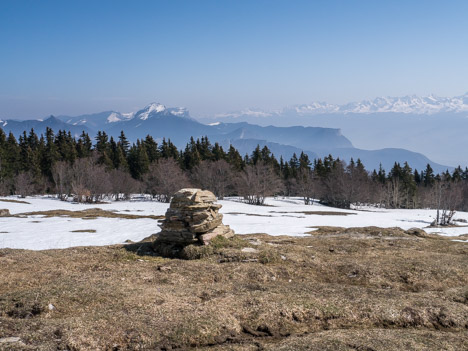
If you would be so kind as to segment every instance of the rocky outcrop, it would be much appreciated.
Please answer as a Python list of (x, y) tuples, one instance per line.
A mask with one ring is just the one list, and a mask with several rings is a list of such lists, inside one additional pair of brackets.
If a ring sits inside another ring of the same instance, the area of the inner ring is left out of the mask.
[(231, 237), (235, 234), (230, 228), (222, 223), (223, 216), (218, 212), (222, 205), (216, 203), (216, 197), (209, 191), (198, 189), (180, 189), (173, 197), (169, 208), (166, 213), (165, 218), (161, 226), (162, 230), (156, 239), (156, 243), (164, 243), (183, 246), (193, 244), (199, 244), (208, 245), (211, 240), (217, 236)]

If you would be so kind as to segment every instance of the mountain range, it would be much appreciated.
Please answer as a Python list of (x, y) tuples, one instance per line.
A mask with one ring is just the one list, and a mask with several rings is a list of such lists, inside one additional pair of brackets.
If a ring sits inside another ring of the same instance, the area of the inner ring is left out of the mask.
[(277, 157), (281, 156), (287, 160), (295, 153), (298, 155), (303, 151), (307, 153), (311, 159), (331, 154), (347, 161), (352, 157), (355, 159), (360, 158), (366, 167), (371, 170), (379, 168), (380, 163), (387, 171), (393, 166), (394, 162), (408, 162), (412, 167), (421, 170), (429, 163), (437, 173), (451, 168), (432, 161), (422, 154), (399, 148), (387, 148), (371, 150), (357, 149), (350, 140), (343, 134), (339, 128), (303, 126), (263, 126), (241, 121), (231, 123), (215, 122), (205, 124), (191, 117), (187, 109), (183, 108), (168, 108), (158, 103), (151, 103), (142, 109), (132, 113), (122, 113), (114, 111), (109, 111), (72, 117), (68, 116), (49, 117), (43, 120), (30, 120), (24, 121), (6, 120), (0, 121), (0, 127), (7, 133), (11, 131), (18, 136), (24, 131), (33, 128), (38, 134), (43, 133), (48, 126), (55, 131), (62, 130), (70, 130), (73, 135), (77, 136), (84, 131), (93, 136), (100, 130), (116, 138), (123, 129), (129, 140), (134, 141), (145, 137), (150, 133), (158, 142), (164, 138), (169, 139), (179, 148), (184, 148), (190, 137), (199, 138), (206, 135), (212, 143), (217, 142), (227, 149), (231, 144), (238, 149), (241, 154), (250, 154), (258, 144), (262, 147), (266, 145)]
[(423, 97), (414, 96), (396, 97), (384, 97), (339, 105), (329, 104), (321, 102), (286, 107), (279, 110), (271, 111), (252, 109), (218, 115), (199, 120), (204, 123), (224, 122), (229, 123), (242, 121), (265, 126), (269, 125), (286, 126), (299, 125), (332, 128), (340, 128), (343, 134), (352, 140), (355, 147), (362, 149), (403, 148), (427, 155), (430, 159), (443, 164), (468, 166), (468, 154), (465, 149), (468, 144), (468, 93), (463, 95), (454, 97), (438, 97), (434, 95)]
[(314, 102), (309, 104), (305, 104), (286, 107), (280, 110), (268, 111), (257, 109), (247, 109), (235, 112), (215, 115), (215, 118), (236, 118), (248, 116), (252, 117), (263, 118), (285, 115), (293, 113), (298, 115), (335, 114), (363, 114), (386, 113), (398, 113), (428, 115), (440, 113), (453, 113), (468, 112), (468, 93), (463, 95), (454, 97), (440, 97), (433, 95), (422, 97), (414, 95), (401, 97), (378, 97), (373, 100), (364, 100), (357, 102), (352, 102), (340, 105), (323, 102)]

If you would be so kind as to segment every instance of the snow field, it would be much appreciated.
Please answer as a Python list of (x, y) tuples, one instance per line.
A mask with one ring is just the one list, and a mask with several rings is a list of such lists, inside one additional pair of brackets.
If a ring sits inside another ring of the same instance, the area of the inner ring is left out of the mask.
[[(237, 234), (266, 233), (272, 235), (281, 235), (302, 236), (320, 226), (357, 227), (373, 226), (382, 227), (400, 227), (405, 230), (414, 227), (422, 228), (428, 232), (448, 236), (457, 236), (468, 233), (468, 225), (451, 228), (427, 228), (434, 219), (436, 210), (401, 210), (381, 209), (369, 207), (355, 210), (345, 210), (327, 207), (317, 204), (305, 206), (300, 198), (267, 198), (266, 206), (257, 206), (245, 204), (234, 198), (219, 201), (223, 206), (220, 212), (224, 215), (223, 223), (231, 226)], [(89, 219), (62, 217), (54, 217), (46, 218), (40, 215), (32, 215), (24, 218), (8, 217), (0, 217), (0, 248), (32, 249), (37, 250), (93, 245), (105, 245), (122, 243), (127, 240), (138, 241), (160, 231), (157, 220), (147, 218), (135, 219), (113, 218), (103, 218)], [(149, 201), (140, 196), (130, 201), (123, 201), (100, 204), (80, 204), (61, 201), (51, 197), (32, 197), (23, 199), (27, 204), (0, 201), (0, 208), (8, 208), (11, 214), (38, 211), (56, 210), (60, 209), (74, 211), (96, 208), (125, 214), (148, 215), (164, 215), (169, 204)], [(468, 220), (468, 212), (458, 212), (454, 218)], [(16, 199), (14, 196), (2, 199)], [(332, 212), (336, 212), (345, 215), (337, 215)]]

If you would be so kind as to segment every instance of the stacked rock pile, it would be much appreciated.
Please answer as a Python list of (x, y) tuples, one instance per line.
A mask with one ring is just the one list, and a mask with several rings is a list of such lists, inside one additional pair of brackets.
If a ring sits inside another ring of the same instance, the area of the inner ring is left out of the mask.
[(172, 244), (181, 246), (199, 243), (207, 246), (211, 240), (217, 236), (231, 237), (235, 234), (230, 228), (222, 223), (223, 216), (218, 212), (222, 205), (216, 203), (216, 197), (212, 192), (204, 190), (187, 188), (179, 190), (172, 198), (170, 206), (165, 215), (165, 219), (161, 226), (162, 230), (159, 235), (156, 242)]

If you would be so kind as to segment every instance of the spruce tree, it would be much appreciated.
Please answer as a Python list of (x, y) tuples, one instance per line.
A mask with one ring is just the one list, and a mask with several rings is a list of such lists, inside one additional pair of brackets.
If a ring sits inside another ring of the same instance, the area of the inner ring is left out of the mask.
[(143, 142), (145, 146), (146, 150), (149, 160), (150, 163), (156, 162), (161, 157), (157, 142), (154, 140), (152, 136), (149, 135), (148, 134)]
[(424, 172), (424, 176), (423, 181), (425, 186), (428, 187), (432, 186), (434, 183), (435, 179), (433, 170), (430, 164), (428, 163)]
[(130, 145), (130, 144), (123, 130), (122, 130), (119, 137), (119, 146), (122, 150), (124, 155), (126, 156), (128, 152)]

